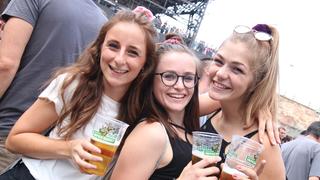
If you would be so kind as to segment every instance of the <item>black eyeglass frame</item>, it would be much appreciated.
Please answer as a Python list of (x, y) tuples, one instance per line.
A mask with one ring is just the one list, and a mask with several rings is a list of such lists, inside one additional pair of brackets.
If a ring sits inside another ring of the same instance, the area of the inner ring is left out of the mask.
[[(200, 78), (195, 74), (182, 75), (178, 75), (176, 72), (170, 71), (164, 71), (166, 72), (158, 73), (154, 73), (154, 75), (160, 75), (161, 78), (160, 78), (163, 84), (168, 87), (173, 87), (178, 81), (180, 77), (182, 78), (182, 82), (185, 88), (190, 89), (194, 88), (197, 84), (198, 83)], [(167, 73), (175, 74), (176, 78), (175, 82), (171, 85), (169, 85), (164, 82), (164, 78), (163, 75)], [(185, 85), (185, 77), (190, 75), (193, 75), (194, 77), (194, 83), (192, 87), (189, 87)]]

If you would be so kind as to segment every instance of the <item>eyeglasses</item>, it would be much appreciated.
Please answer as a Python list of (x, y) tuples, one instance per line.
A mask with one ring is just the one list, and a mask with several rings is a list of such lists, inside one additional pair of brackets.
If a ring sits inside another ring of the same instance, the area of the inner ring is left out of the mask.
[(258, 31), (254, 29), (251, 29), (250, 27), (242, 25), (239, 25), (235, 27), (234, 32), (241, 34), (249, 33), (253, 33), (253, 34), (255, 38), (256, 39), (260, 41), (268, 41), (272, 40), (272, 36), (271, 35), (267, 33), (262, 31)]
[(170, 71), (166, 71), (166, 72), (159, 73), (155, 73), (155, 75), (159, 75), (161, 76), (161, 80), (163, 84), (169, 87), (172, 87), (178, 82), (179, 76), (180, 78), (181, 76), (184, 87), (189, 88), (189, 89), (194, 87), (197, 84), (199, 77), (196, 77), (198, 76), (193, 74), (183, 75), (179, 75), (174, 72)]

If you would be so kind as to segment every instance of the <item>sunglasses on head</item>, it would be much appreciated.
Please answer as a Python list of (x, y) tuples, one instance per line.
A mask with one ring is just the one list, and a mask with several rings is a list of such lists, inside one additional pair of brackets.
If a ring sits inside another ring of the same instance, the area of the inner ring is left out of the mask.
[(270, 29), (267, 25), (259, 24), (253, 28), (247, 27), (249, 26), (239, 25), (234, 28), (234, 32), (241, 34), (250, 33), (252, 33), (255, 38), (256, 39), (260, 41), (268, 41), (272, 40), (271, 30)]

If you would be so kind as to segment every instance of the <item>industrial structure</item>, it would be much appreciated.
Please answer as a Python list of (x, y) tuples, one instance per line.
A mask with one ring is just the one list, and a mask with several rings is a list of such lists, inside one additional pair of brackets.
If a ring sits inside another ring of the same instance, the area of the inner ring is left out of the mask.
[(155, 14), (164, 14), (175, 19), (180, 16), (184, 15), (188, 16), (187, 30), (185, 39), (188, 45), (192, 44), (196, 37), (207, 7), (209, 0), (95, 0), (99, 4), (107, 7), (112, 9), (116, 9), (122, 7), (126, 7), (130, 9), (133, 9), (138, 6), (143, 6), (151, 10)]

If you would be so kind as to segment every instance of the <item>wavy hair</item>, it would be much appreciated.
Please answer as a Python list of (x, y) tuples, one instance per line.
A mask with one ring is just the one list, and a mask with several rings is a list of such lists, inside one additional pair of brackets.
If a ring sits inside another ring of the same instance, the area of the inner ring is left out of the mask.
[[(130, 11), (120, 11), (107, 22), (101, 29), (98, 36), (94, 42), (86, 48), (75, 64), (57, 71), (52, 79), (56, 78), (59, 74), (67, 74), (59, 93), (61, 95), (63, 102), (63, 107), (57, 123), (58, 129), (58, 133), (66, 139), (68, 139), (78, 130), (87, 124), (95, 114), (100, 106), (104, 90), (103, 81), (103, 75), (100, 66), (100, 62), (101, 48), (108, 31), (119, 22), (128, 22), (136, 24), (144, 31), (146, 42), (146, 56), (147, 58), (143, 68), (143, 72), (139, 74), (137, 78), (133, 81), (125, 94), (120, 101), (120, 106), (118, 118), (119, 119), (131, 125), (135, 123), (136, 117), (141, 111), (136, 105), (140, 105), (136, 97), (137, 95), (136, 90), (138, 85), (144, 77), (144, 74), (149, 72), (155, 66), (152, 60), (155, 48), (155, 44), (156, 32), (151, 24), (144, 16), (144, 14), (138, 13), (134, 13)], [(79, 82), (70, 101), (66, 102), (64, 98), (66, 89), (75, 79)], [(70, 123), (62, 127), (63, 120), (70, 115)]]

